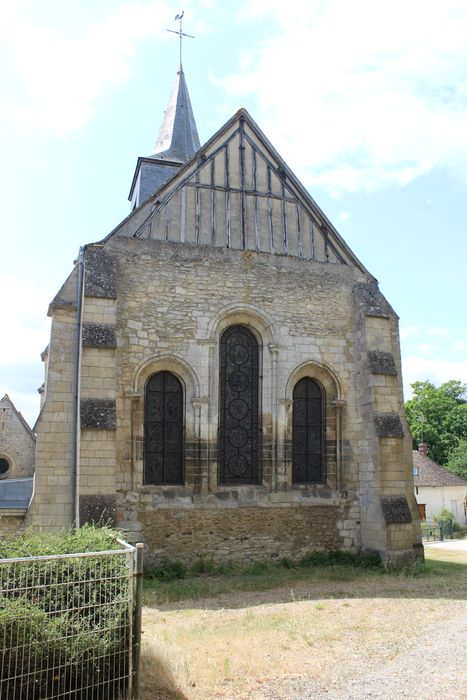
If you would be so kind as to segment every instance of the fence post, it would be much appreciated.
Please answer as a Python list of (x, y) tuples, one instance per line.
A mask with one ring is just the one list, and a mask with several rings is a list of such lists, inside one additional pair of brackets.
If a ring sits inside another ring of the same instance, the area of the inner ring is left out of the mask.
[(136, 700), (139, 698), (139, 680), (140, 668), (141, 646), (142, 610), (143, 569), (143, 560), (144, 544), (136, 543), (136, 550), (135, 588), (135, 610), (134, 619), (133, 642), (133, 690), (132, 697)]

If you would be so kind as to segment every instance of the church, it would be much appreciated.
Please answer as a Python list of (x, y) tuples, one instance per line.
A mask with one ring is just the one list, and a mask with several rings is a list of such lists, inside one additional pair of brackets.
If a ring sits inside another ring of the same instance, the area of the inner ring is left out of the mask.
[(418, 512), (413, 490), (411, 438), (404, 415), (397, 315), (379, 290), (377, 281), (351, 250), (246, 110), (241, 109), (201, 146), (184, 74), (180, 65), (153, 154), (138, 159), (130, 190), (131, 214), (99, 242), (83, 244), (74, 268), (50, 304), (51, 336), (47, 352), (41, 412), (36, 424), (36, 473), (34, 494), (25, 524), (52, 530), (90, 522), (112, 522), (134, 540), (144, 542), (148, 559), (194, 561), (198, 556), (226, 562), (289, 558), (296, 560), (310, 552), (334, 549), (378, 551), (390, 567), (423, 557)]

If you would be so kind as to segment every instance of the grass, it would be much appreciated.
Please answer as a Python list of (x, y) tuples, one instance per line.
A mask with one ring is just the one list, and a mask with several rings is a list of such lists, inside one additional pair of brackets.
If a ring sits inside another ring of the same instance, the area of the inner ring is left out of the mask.
[(169, 581), (154, 580), (147, 583), (143, 622), (142, 699), (168, 698), (184, 700), (263, 698), (263, 689), (271, 683), (278, 687), (287, 678), (306, 675), (325, 690), (330, 689), (338, 677), (352, 678), (362, 669), (362, 657), (368, 669), (389, 661), (417, 645), (430, 631), (430, 626), (460, 615), (465, 606), (467, 586), (467, 554), (427, 550), (427, 565), (397, 573), (387, 573), (379, 569), (360, 569), (349, 564), (301, 567), (270, 565), (231, 570), (226, 573), (202, 573), (196, 576), (187, 570), (185, 578)]
[(356, 577), (371, 577), (384, 575), (379, 560), (372, 554), (360, 558), (345, 552), (336, 551), (328, 554), (314, 553), (305, 558), (298, 564), (294, 564), (288, 560), (277, 562), (259, 562), (243, 566), (234, 566), (218, 565), (208, 560), (200, 559), (189, 569), (178, 562), (166, 562), (146, 573), (144, 585), (144, 602), (148, 605), (159, 605), (175, 603), (187, 600), (195, 601), (231, 593), (243, 591), (247, 592), (264, 591), (308, 581), (351, 581)]

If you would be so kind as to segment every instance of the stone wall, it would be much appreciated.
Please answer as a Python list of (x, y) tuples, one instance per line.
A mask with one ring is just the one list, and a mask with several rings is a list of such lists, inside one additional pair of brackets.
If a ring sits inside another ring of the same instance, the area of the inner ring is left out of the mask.
[(152, 561), (159, 562), (165, 558), (174, 559), (190, 563), (201, 557), (223, 562), (249, 562), (267, 559), (278, 560), (282, 558), (299, 559), (311, 551), (324, 551), (343, 547), (343, 540), (338, 531), (337, 524), (339, 513), (335, 506), (320, 506), (302, 507), (257, 507), (226, 509), (182, 509), (175, 512), (171, 509), (147, 510), (139, 516)]
[(0, 479), (14, 479), (34, 476), (35, 454), (35, 437), (32, 431), (6, 394), (0, 401), (0, 457), (6, 460), (11, 465), (5, 475), (0, 475)]

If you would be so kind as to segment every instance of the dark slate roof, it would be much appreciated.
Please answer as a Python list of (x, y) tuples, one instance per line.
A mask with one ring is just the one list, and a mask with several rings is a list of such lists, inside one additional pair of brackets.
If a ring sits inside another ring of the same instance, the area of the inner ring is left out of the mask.
[(4, 480), (0, 481), (0, 509), (27, 509), (29, 505), (33, 491), (34, 477), (28, 477), (28, 478)]
[(435, 462), (427, 456), (413, 449), (413, 466), (418, 468), (418, 475), (414, 477), (414, 486), (428, 486), (432, 487), (445, 486), (465, 486), (467, 492), (467, 480), (448, 470)]
[(200, 143), (195, 120), (183, 71), (181, 68), (177, 73), (169, 101), (154, 149), (153, 159), (161, 159), (185, 163), (200, 147)]

